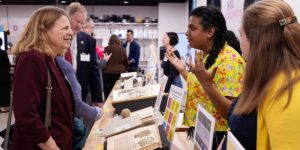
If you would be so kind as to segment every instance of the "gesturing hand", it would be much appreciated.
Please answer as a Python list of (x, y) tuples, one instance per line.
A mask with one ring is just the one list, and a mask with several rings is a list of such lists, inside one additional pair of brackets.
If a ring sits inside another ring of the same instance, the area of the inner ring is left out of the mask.
[(213, 83), (213, 79), (216, 73), (217, 69), (217, 67), (214, 68), (212, 72), (209, 72), (205, 67), (205, 65), (203, 61), (204, 57), (203, 55), (203, 51), (201, 50), (195, 50), (195, 64), (193, 64), (192, 59), (192, 57), (189, 58), (189, 62), (188, 66), (190, 70), (197, 78), (201, 84), (202, 86), (207, 85), (212, 85)]
[(105, 58), (106, 62), (108, 62), (112, 54), (111, 52), (109, 55), (106, 53), (104, 53), (103, 58), (104, 60)]
[(172, 50), (168, 50), (165, 54), (166, 57), (170, 62), (173, 66), (175, 66), (176, 69), (180, 72), (185, 71), (186, 67), (185, 63), (177, 57), (176, 56)]

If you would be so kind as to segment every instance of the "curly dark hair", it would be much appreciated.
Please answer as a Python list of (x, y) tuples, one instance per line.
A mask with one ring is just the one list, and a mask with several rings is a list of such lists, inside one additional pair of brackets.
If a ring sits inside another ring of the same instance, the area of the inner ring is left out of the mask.
[(232, 31), (228, 31), (226, 25), (226, 21), (222, 13), (216, 8), (209, 6), (202, 6), (192, 10), (189, 16), (195, 16), (201, 18), (201, 21), (199, 22), (205, 30), (210, 29), (208, 28), (214, 27), (215, 28), (215, 32), (214, 36), (212, 49), (209, 51), (209, 55), (205, 63), (206, 70), (207, 69), (208, 69), (214, 64), (217, 57), (220, 52), (224, 46), (226, 41), (231, 47), (232, 47), (240, 54), (241, 54), (241, 50), (240, 48), (239, 41), (236, 37), (234, 33)]

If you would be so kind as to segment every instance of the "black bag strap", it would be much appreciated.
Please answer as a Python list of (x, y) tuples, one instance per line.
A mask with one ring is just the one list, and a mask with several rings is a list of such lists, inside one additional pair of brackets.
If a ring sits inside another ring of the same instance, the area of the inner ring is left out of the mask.
[[(50, 71), (48, 67), (47, 72), (47, 84), (46, 91), (47, 89), (46, 106), (45, 123), (45, 127), (48, 129), (49, 126), (51, 126), (51, 97), (52, 89), (51, 80)], [(4, 150), (7, 150), (8, 146), (9, 137), (11, 121), (12, 117), (12, 104), (13, 99), (11, 99), (10, 104), (8, 118), (6, 130), (4, 145)]]

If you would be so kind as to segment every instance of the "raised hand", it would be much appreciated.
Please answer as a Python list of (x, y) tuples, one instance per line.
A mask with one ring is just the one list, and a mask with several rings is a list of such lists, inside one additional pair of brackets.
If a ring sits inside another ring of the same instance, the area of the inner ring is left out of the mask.
[(105, 58), (106, 62), (108, 62), (112, 54), (111, 52), (109, 55), (106, 53), (104, 53), (103, 58), (104, 60)]
[(170, 62), (173, 66), (175, 66), (176, 69), (180, 72), (185, 71), (186, 69), (186, 65), (183, 61), (176, 57), (176, 56), (172, 50), (167, 50), (167, 52), (165, 54), (166, 57)]
[(195, 50), (195, 64), (193, 64), (192, 59), (191, 57), (190, 57), (188, 66), (191, 72), (194, 73), (197, 78), (202, 85), (202, 86), (207, 85), (212, 85), (213, 83), (213, 79), (217, 70), (217, 67), (214, 68), (212, 72), (210, 72), (206, 69), (203, 61), (204, 57), (203, 51), (201, 50)]

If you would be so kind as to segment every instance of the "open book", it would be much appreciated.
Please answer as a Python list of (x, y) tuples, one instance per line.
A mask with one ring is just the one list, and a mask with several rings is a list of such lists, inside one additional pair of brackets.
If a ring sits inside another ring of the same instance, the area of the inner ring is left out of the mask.
[(140, 98), (149, 97), (153, 97), (158, 95), (160, 87), (160, 84), (155, 84), (153, 85), (149, 85), (141, 87), (137, 87), (129, 89), (122, 89), (114, 90), (112, 91), (113, 95), (113, 103), (115, 103), (127, 101), (134, 100)]
[(140, 118), (137, 116), (132, 116), (134, 117), (130, 117), (123, 119), (118, 120), (112, 123), (107, 127), (103, 130), (105, 137), (109, 137), (120, 133), (125, 132), (132, 129), (143, 125)]
[(107, 149), (110, 150), (150, 150), (158, 148), (162, 148), (161, 140), (158, 128), (156, 125), (149, 125), (151, 126), (147, 126), (135, 129), (121, 134), (110, 137), (107, 140)]
[(130, 117), (137, 116), (141, 119), (142, 123), (146, 124), (154, 122), (156, 118), (154, 116), (154, 110), (152, 106), (139, 110), (135, 111), (130, 113)]

